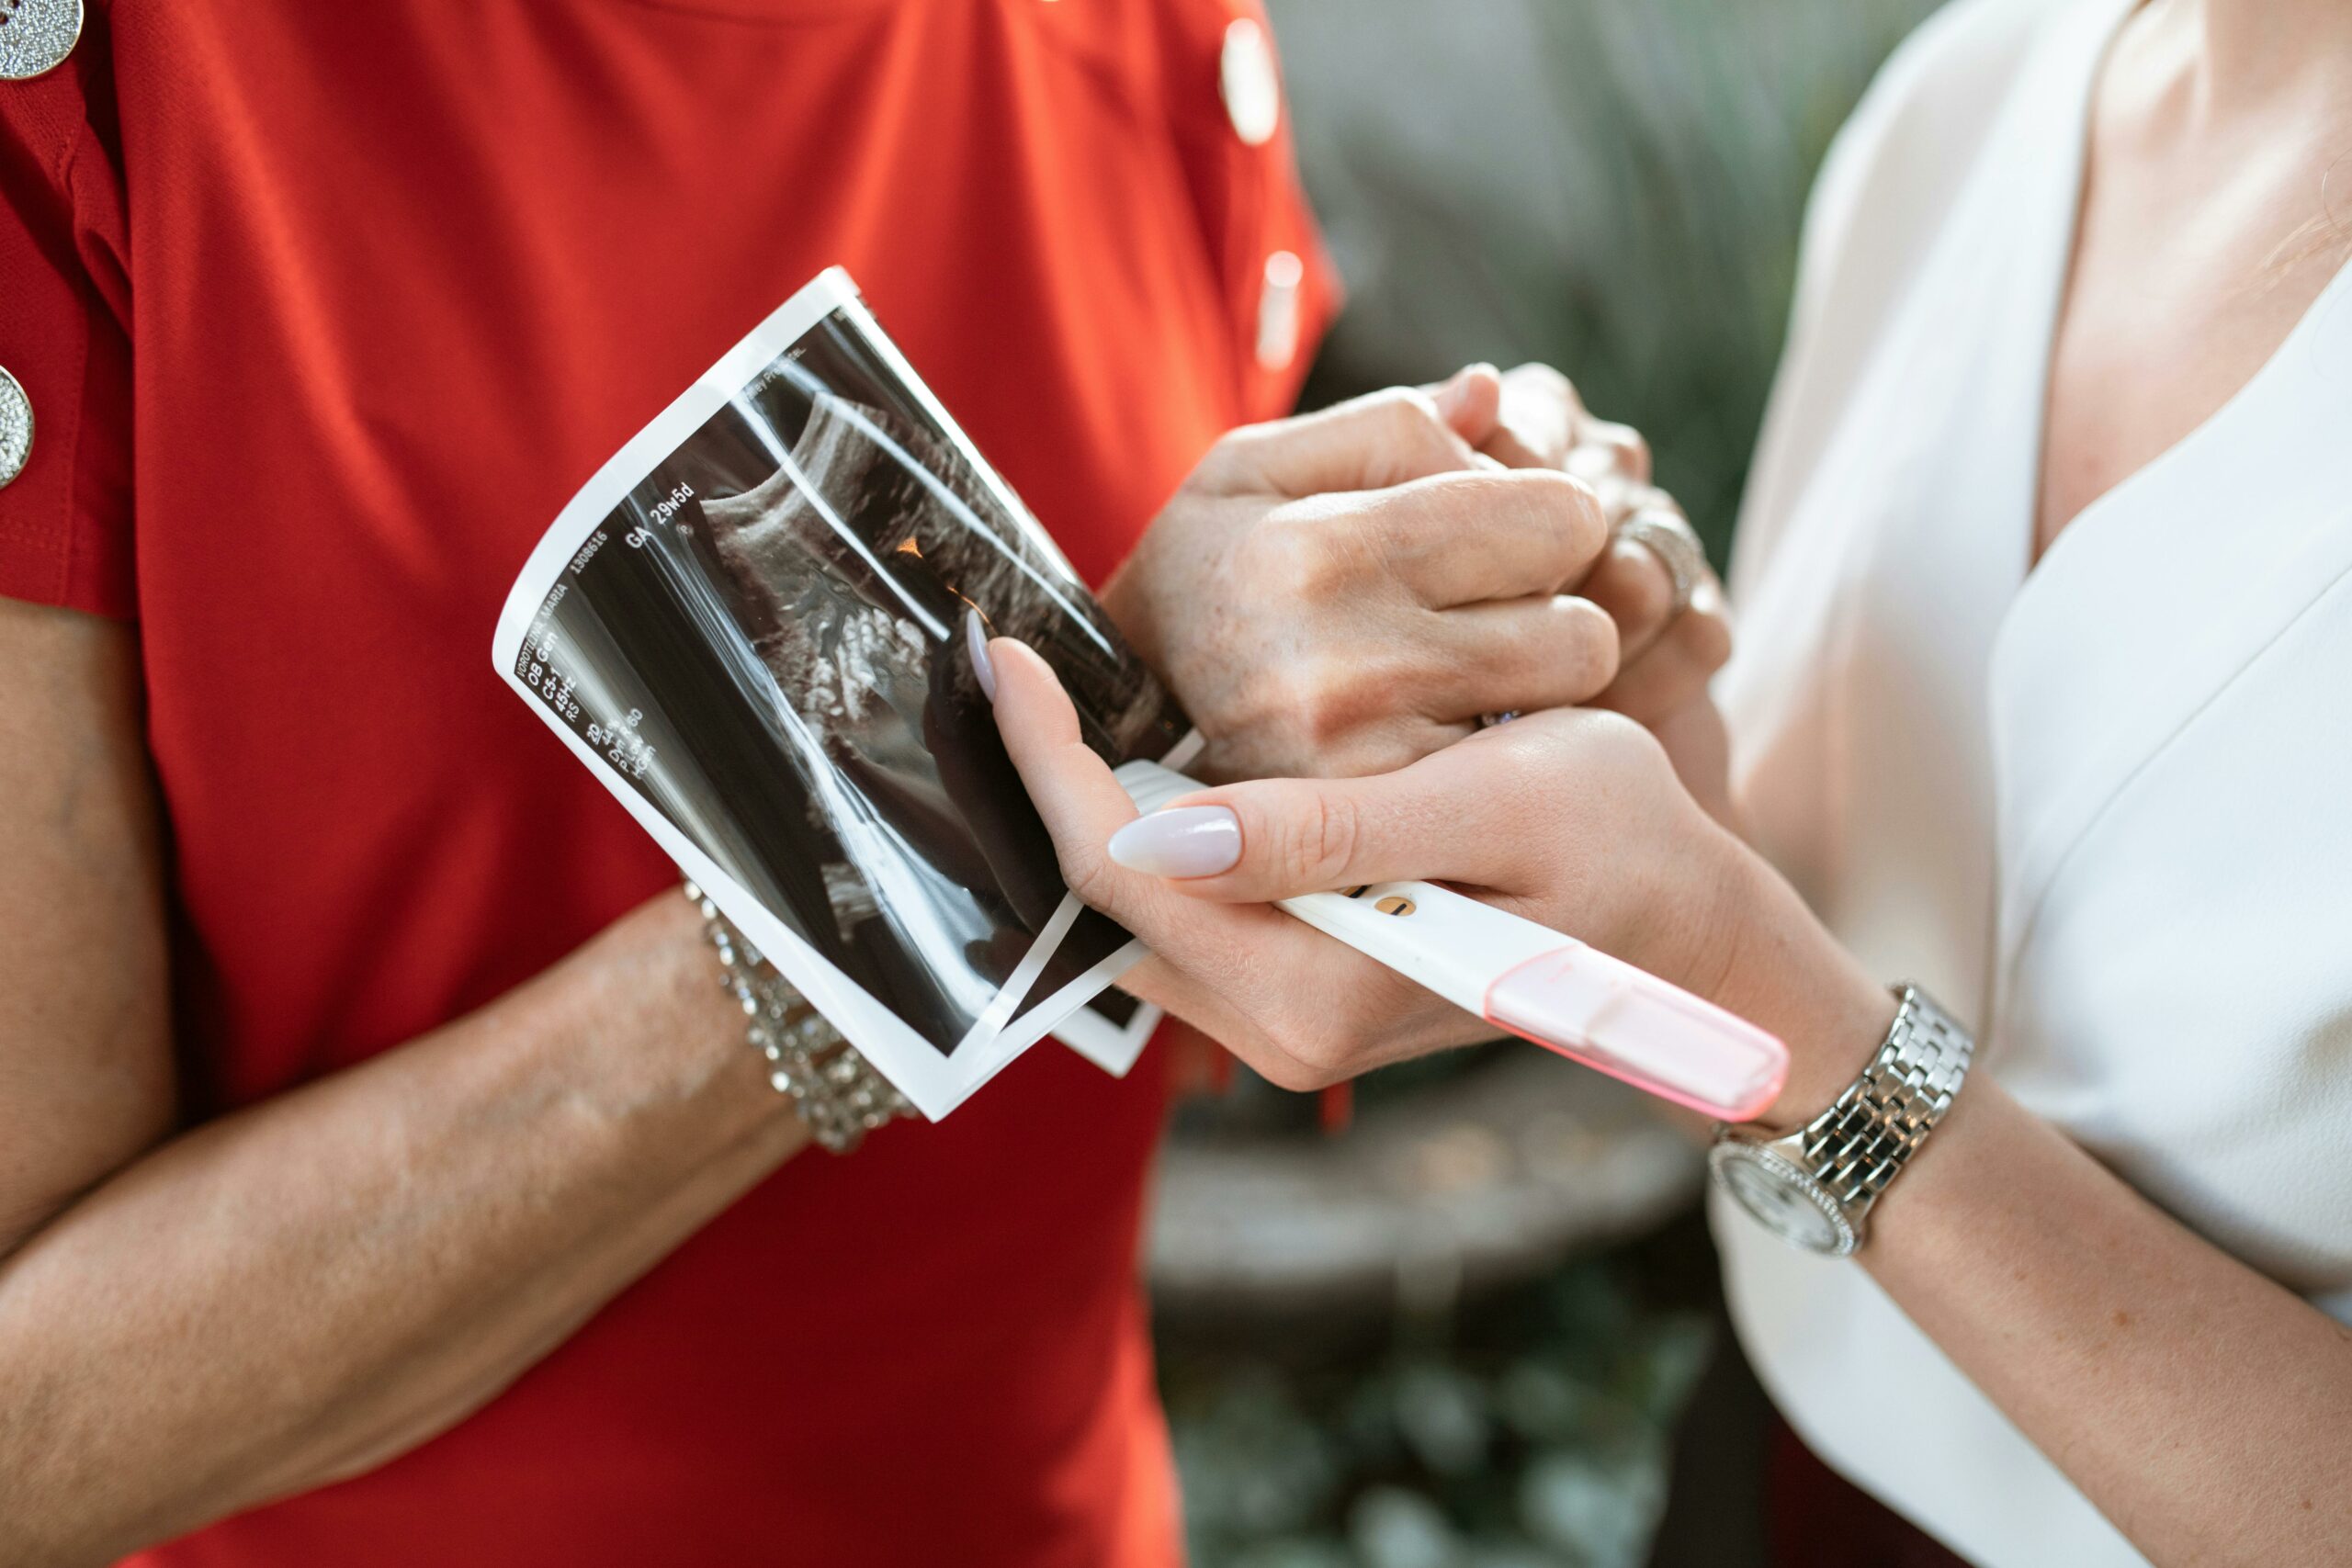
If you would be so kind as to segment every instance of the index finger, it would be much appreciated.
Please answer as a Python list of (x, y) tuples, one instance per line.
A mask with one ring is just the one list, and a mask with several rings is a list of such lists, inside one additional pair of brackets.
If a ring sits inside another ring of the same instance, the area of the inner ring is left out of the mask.
[(1552, 469), (1521, 468), (1435, 476), (1401, 486), (1377, 500), (1368, 524), (1372, 542), (1390, 571), (1424, 606), (1435, 609), (1553, 594), (1582, 578), (1607, 544), (1608, 531), (1601, 508), (1589, 486)]
[(1388, 389), (1312, 412), (1231, 432), (1213, 448), (1202, 469), (1219, 489), (1261, 491), (1293, 497), (1379, 489), (1428, 476), (1483, 467), (1476, 452), (1448, 423), (1431, 396), (1413, 389)]
[[(1125, 827), (1107, 845), (1108, 857), (1130, 871), (1170, 878), (1167, 885), (1196, 898), (1223, 903), (1259, 903), (1379, 882), (1432, 877), (1488, 886), (1506, 886), (1523, 870), (1524, 846), (1512, 826), (1517, 807), (1512, 748), (1498, 731), (1467, 739), (1395, 773), (1351, 779), (1283, 779), (1252, 781), (1187, 795)], [(1214, 863), (1203, 865), (1166, 852), (1175, 831), (1204, 823), (1221, 816), (1224, 848)]]

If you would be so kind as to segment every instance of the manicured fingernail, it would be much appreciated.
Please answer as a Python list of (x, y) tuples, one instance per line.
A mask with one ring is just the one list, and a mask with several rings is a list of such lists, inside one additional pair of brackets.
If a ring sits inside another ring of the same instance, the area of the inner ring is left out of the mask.
[(995, 702), (997, 692), (996, 676), (988, 649), (988, 636), (976, 607), (967, 606), (965, 621), (967, 650), (978, 681), (984, 694), (991, 703)]
[(1188, 878), (1216, 874), (1231, 869), (1240, 859), (1242, 841), (1238, 818), (1229, 808), (1213, 806), (1168, 808), (1141, 817), (1117, 830), (1106, 843), (1110, 859), (1129, 869), (1161, 877)]

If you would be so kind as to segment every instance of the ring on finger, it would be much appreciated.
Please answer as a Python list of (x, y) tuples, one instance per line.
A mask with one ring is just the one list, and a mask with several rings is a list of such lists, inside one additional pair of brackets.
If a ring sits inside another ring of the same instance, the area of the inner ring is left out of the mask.
[(1709, 570), (1703, 547), (1690, 524), (1678, 511), (1652, 503), (1636, 509), (1615, 526), (1613, 538), (1641, 545), (1654, 555), (1667, 570), (1672, 585), (1670, 614), (1679, 615), (1688, 608)]

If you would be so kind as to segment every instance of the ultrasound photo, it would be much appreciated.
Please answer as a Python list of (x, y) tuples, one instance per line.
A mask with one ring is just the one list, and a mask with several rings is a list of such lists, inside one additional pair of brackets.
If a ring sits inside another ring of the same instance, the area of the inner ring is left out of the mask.
[(931, 396), (837, 270), (801, 290), (607, 465), (556, 522), (516, 582), (499, 628), (498, 666), (768, 958), (918, 1107), (937, 1117), (1049, 1030), (1115, 1072), (1131, 1063), (1158, 1014), (1105, 987), (1141, 953), (1126, 933), (1066, 892), (1048, 838), (1003, 750), (968, 653), (969, 630), (1021, 637), (1054, 664), (1076, 702), (1091, 744), (1109, 761), (1184, 759), (1189, 724), (1129, 650), (1046, 535)]

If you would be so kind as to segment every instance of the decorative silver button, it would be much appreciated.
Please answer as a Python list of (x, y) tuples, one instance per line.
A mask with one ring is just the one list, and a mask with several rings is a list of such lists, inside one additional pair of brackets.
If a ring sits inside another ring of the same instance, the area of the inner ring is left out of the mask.
[(1305, 268), (1299, 256), (1288, 250), (1277, 250), (1268, 256), (1264, 264), (1260, 300), (1256, 355), (1260, 367), (1269, 372), (1279, 372), (1288, 367), (1296, 355), (1301, 333), (1300, 298)]
[(36, 78), (54, 69), (71, 54), (82, 32), (85, 12), (83, 0), (0, 0), (0, 80), (19, 81)]
[(1221, 93), (1235, 133), (1247, 146), (1262, 146), (1272, 139), (1279, 125), (1281, 111), (1281, 87), (1272, 47), (1263, 28), (1254, 20), (1241, 17), (1230, 23), (1224, 36), (1220, 64)]
[(34, 434), (33, 408), (18, 381), (4, 367), (0, 367), (0, 489), (13, 482), (22, 471), (29, 456)]

